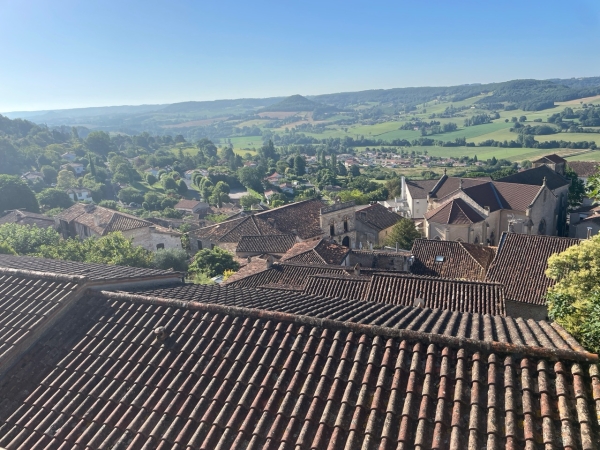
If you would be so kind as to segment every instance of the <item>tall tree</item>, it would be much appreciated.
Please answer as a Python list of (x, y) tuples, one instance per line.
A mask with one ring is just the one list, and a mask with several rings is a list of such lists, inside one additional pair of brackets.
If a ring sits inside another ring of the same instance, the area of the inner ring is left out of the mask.
[(39, 205), (34, 193), (25, 182), (16, 176), (4, 175), (0, 175), (0, 214), (7, 210), (22, 209), (32, 212), (39, 212)]
[(407, 218), (401, 218), (398, 223), (395, 224), (384, 244), (394, 248), (398, 243), (398, 248), (406, 250), (411, 250), (415, 240), (421, 237), (420, 233), (416, 228), (413, 221)]

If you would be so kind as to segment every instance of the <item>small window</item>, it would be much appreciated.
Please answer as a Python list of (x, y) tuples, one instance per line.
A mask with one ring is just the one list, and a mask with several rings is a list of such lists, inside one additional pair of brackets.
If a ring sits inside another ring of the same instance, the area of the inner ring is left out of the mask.
[(203, 246), (202, 248), (202, 241), (198, 240), (197, 243), (198, 250), (202, 250)]
[(435, 258), (435, 262), (444, 262), (445, 260), (445, 256), (439, 255), (438, 254)]
[(215, 247), (215, 244), (212, 244), (211, 242), (211, 249), (212, 251)]
[(164, 249), (165, 248), (164, 243), (160, 243), (156, 245), (157, 250), (162, 249)]

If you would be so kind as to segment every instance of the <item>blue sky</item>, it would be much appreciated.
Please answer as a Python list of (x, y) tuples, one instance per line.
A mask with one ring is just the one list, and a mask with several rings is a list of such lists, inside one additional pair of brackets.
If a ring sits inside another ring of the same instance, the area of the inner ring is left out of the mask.
[(518, 78), (562, 78), (600, 75), (600, 2), (595, 0), (547, 1), (527, 0), (479, 1), (311, 1), (219, 1), (0, 0), (0, 112), (96, 106), (145, 104), (229, 98), (282, 96), (299, 93), (305, 95), (382, 88), (502, 81)]

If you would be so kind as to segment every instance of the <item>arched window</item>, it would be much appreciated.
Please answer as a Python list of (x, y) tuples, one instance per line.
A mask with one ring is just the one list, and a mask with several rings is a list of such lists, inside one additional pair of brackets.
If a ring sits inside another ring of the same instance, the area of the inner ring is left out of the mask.
[(344, 232), (348, 232), (348, 217), (344, 217), (343, 222), (343, 226)]
[(348, 236), (345, 236), (342, 241), (342, 245), (346, 247), (350, 247), (350, 240)]
[(478, 234), (475, 238), (474, 243), (475, 244), (479, 244), (479, 236)]
[(203, 249), (202, 242), (201, 240), (197, 240), (197, 244), (198, 250), (202, 250)]
[(493, 231), (492, 231), (490, 235), (489, 241), (489, 245), (494, 246), (495, 244), (495, 235)]
[(335, 234), (335, 228), (333, 219), (331, 220), (330, 221), (329, 227), (330, 229), (330, 236), (334, 236)]
[(438, 236), (435, 236), (434, 240), (440, 241), (442, 239)]

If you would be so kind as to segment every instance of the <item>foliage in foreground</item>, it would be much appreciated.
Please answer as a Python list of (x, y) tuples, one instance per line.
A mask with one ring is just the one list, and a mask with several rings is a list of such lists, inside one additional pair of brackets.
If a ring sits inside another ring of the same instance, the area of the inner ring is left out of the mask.
[(35, 195), (26, 183), (16, 176), (4, 175), (0, 175), (0, 214), (7, 210), (24, 209), (30, 212), (39, 213), (39, 205)]
[(570, 333), (588, 350), (596, 353), (600, 352), (600, 235), (596, 235), (591, 239), (569, 248), (562, 253), (553, 255), (549, 259), (546, 275), (558, 282), (549, 291), (547, 296), (549, 317), (565, 328)]

